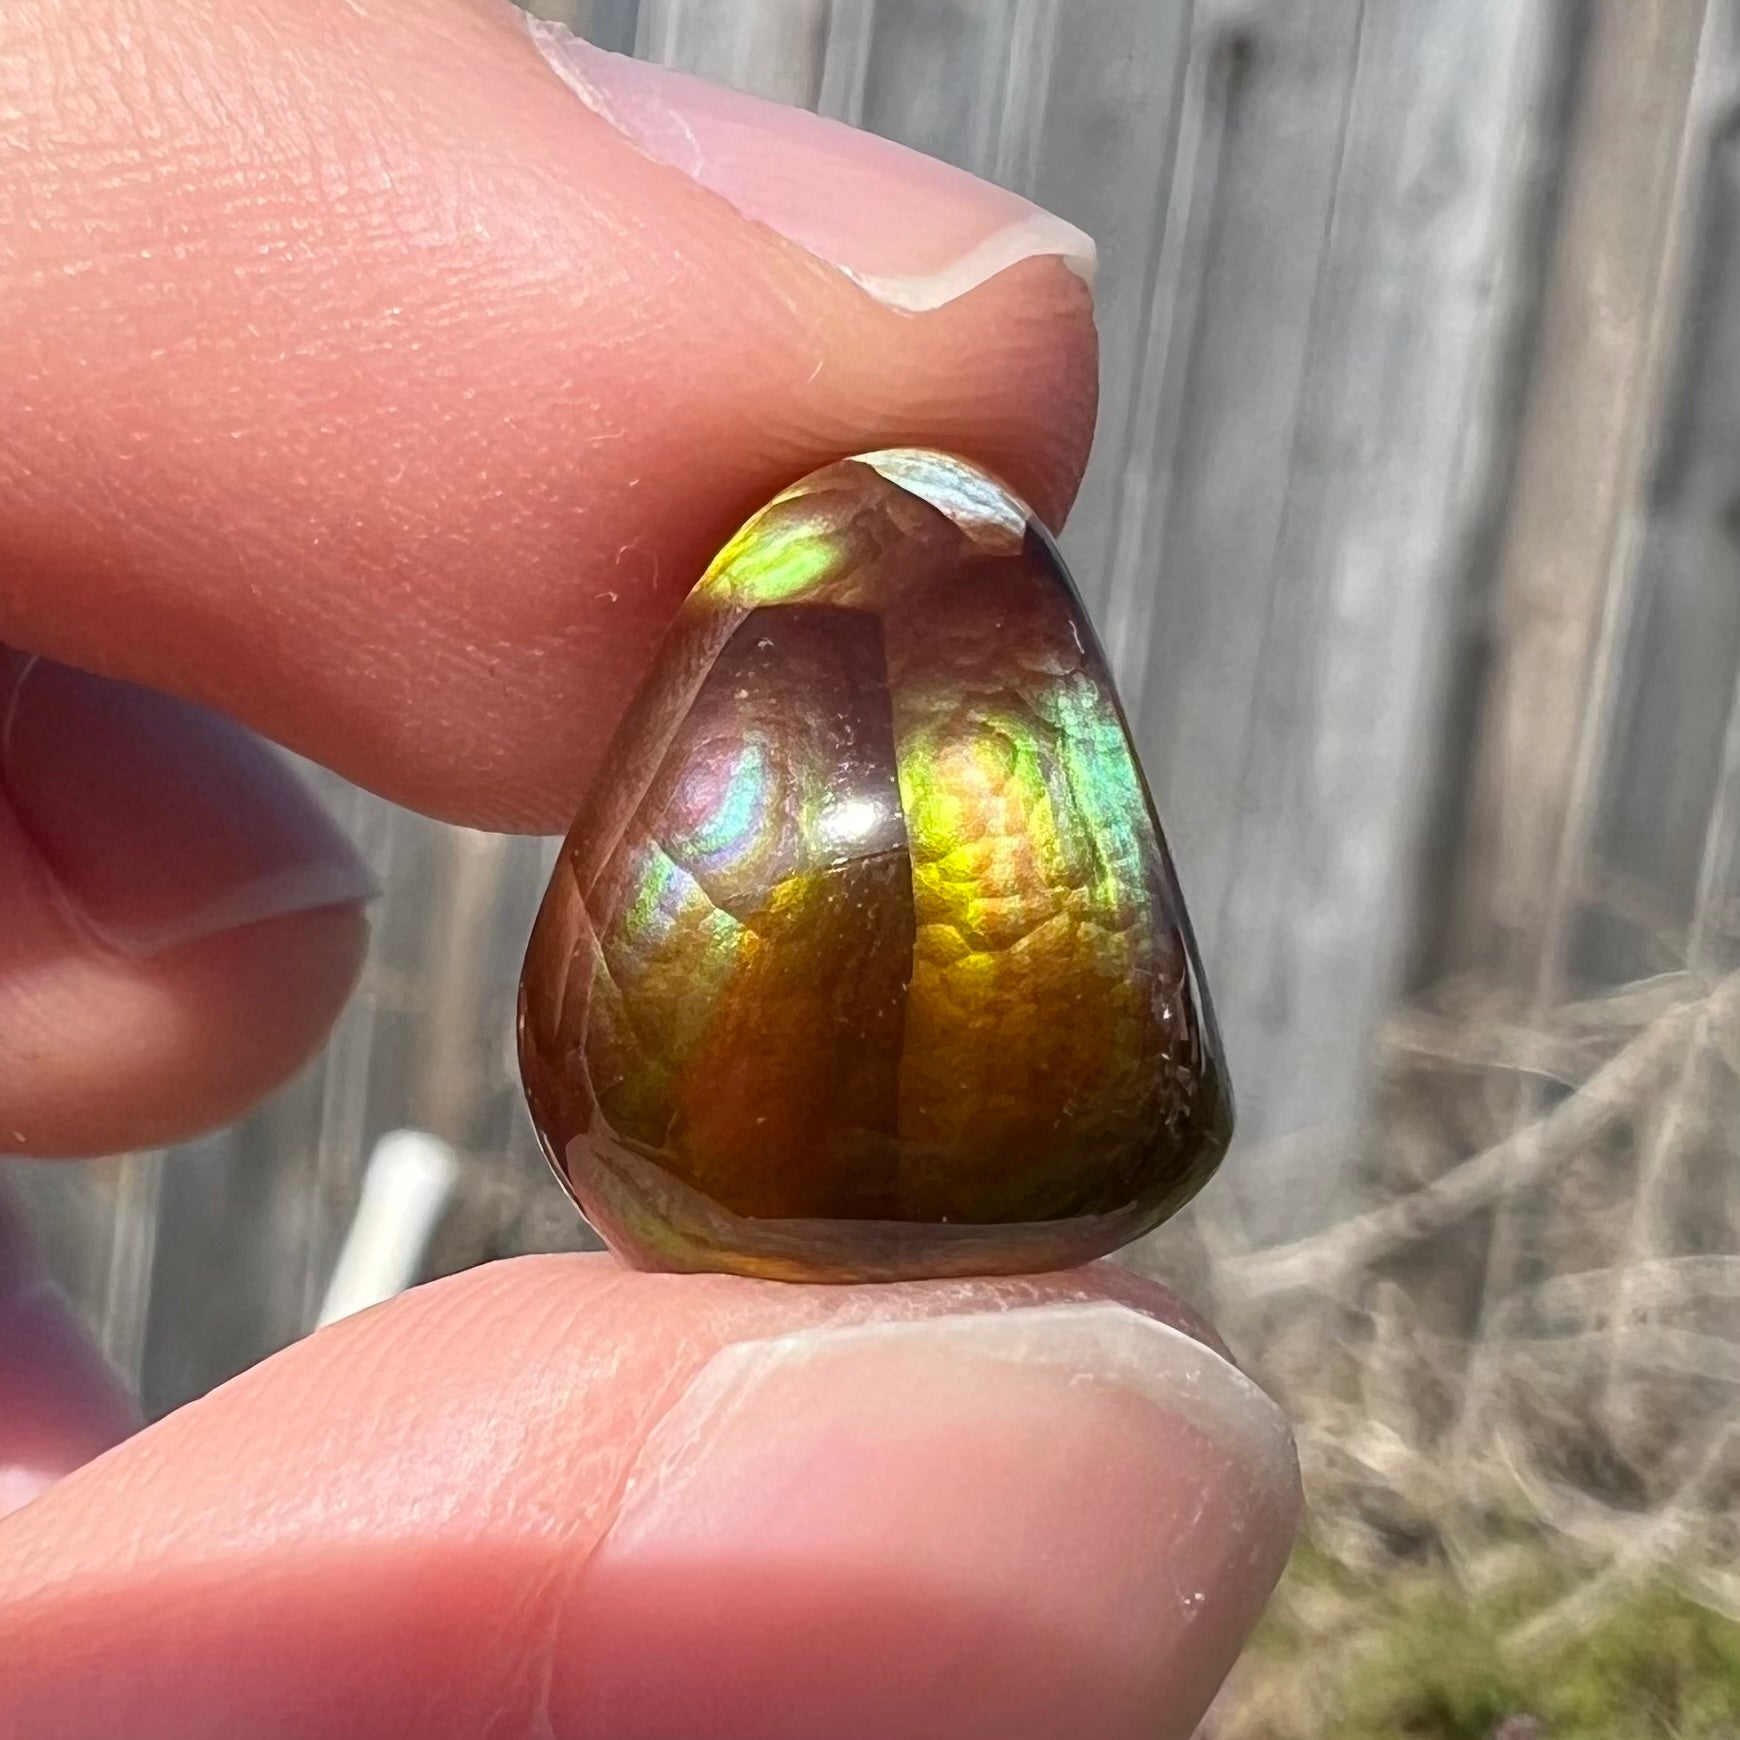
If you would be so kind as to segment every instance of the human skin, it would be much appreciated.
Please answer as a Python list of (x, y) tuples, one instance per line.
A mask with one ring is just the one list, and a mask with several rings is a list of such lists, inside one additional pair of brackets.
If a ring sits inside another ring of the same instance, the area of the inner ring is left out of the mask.
[[(1092, 433), (1095, 348), (1080, 236), (980, 184), (834, 131), (569, 55), (560, 76), (514, 16), (480, 0), (14, 0), (0, 12), (0, 642), (0, 1152), (76, 1158), (176, 1140), (238, 1115), (308, 1056), (340, 1008), (366, 944), (367, 873), (259, 737), (283, 743), (394, 799), (475, 827), (561, 830), (670, 613), (716, 546), (782, 484), (842, 454), (904, 443), (958, 449), (1003, 474), (1055, 526), (1072, 498)], [(475, 1271), (318, 1334), (146, 1432), (0, 1207), (0, 1507), (22, 1506), (0, 1524), (0, 1735), (570, 1737), (1188, 1735), (1285, 1561), (1297, 1508), (1296, 1470), (1280, 1419), (1172, 1298), (1107, 1266), (1039, 1280), (831, 1289), (630, 1274), (604, 1259), (542, 1258)]]

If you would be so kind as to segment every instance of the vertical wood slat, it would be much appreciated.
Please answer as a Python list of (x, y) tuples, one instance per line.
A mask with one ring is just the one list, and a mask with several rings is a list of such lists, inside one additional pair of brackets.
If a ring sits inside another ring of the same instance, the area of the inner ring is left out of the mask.
[[(1678, 256), (1680, 288), (1663, 303), (1678, 333), (1648, 488), (1639, 504), (1638, 558), (1630, 586), (1635, 601), (1613, 725), (1607, 743), (1591, 858), (1601, 885), (1649, 889), (1656, 933), (1685, 940), (1684, 959), (1696, 970), (1719, 971), (1740, 926), (1732, 898), (1740, 880), (1720, 841), (1726, 837), (1733, 718), (1723, 716), (1740, 656), (1740, 132), (1740, 5), (1726, 0), (1712, 7), (1693, 94), (1685, 191), (1676, 200), (1686, 232)], [(1657, 942), (1595, 904), (1582, 918), (1574, 964), (1597, 983), (1653, 971), (1664, 965)]]
[(1706, 0), (1626, 0), (1590, 8), (1584, 84), (1568, 160), (1555, 252), (1544, 290), (1531, 385), (1522, 416), (1507, 522), (1498, 553), (1495, 599), (1495, 661), (1468, 813), (1455, 954), (1533, 991), (1556, 983), (1563, 971), (1570, 901), (1580, 881), (1591, 823), (1590, 787), (1607, 739), (1631, 601), (1638, 500), (1653, 443), (1672, 330), (1667, 314), (1682, 261), (1672, 236), (1681, 216), (1690, 100)]
[[(1285, 1158), (1304, 1131), (1351, 1127), (1360, 1114), (1366, 1038), (1396, 987), (1413, 918), (1418, 846), (1444, 750), (1438, 735), (1461, 553), (1487, 504), (1467, 433), (1495, 414), (1509, 310), (1497, 290), (1519, 235), (1514, 154), (1537, 123), (1546, 61), (1540, 6), (1441, 4), (1340, 10), (1345, 36), (1279, 12), (1254, 15), (1224, 157), (1224, 185), (1168, 518), (1152, 554), (1158, 594), (1141, 726), (1142, 743), (1173, 818), (1243, 1097), (1245, 1143), (1230, 1172), (1259, 1238), (1341, 1207), (1333, 1181), (1297, 1175)], [(1340, 96), (1316, 95), (1306, 133), (1264, 108), (1297, 99), (1303, 62)], [(1285, 199), (1280, 213), (1249, 201)]]
[(1071, 10), (1051, 38), (1042, 149), (1020, 189), (1095, 237), (1100, 252), (1094, 299), (1102, 353), (1099, 436), (1062, 542), (1088, 606), (1095, 614), (1122, 677), (1146, 669), (1146, 644), (1121, 620), (1111, 602), (1124, 572), (1146, 599), (1154, 592), (1148, 564), (1126, 570), (1117, 566), (1127, 527), (1139, 517), (1150, 486), (1160, 491), (1168, 452), (1149, 411), (1156, 381), (1173, 381), (1165, 361), (1183, 359), (1192, 327), (1185, 304), (1199, 276), (1196, 263), (1211, 230), (1211, 206), (1180, 207), (1177, 196), (1203, 192), (1202, 178), (1176, 168), (1177, 156), (1200, 145), (1202, 132), (1217, 142), (1225, 110), (1211, 91), (1194, 110), (1186, 69), (1220, 64), (1212, 49), (1199, 55), (1192, 45), (1200, 34), (1224, 40), (1226, 7), (1217, 3), (1140, 4), (1140, 0), (1105, 0), (1105, 4)]
[(991, 124), (984, 145), (976, 154), (985, 176), (1003, 185), (1022, 190), (1031, 187), (1046, 141), (1046, 107), (1063, 18), (1062, 0), (1006, 0), (1007, 35), (997, 101), (984, 107)]
[[(1115, 648), (1124, 669), (1144, 660), (1143, 702), (1134, 717), (1148, 769), (1173, 835), (1185, 887), (1222, 1006), (1247, 1120), (1256, 1088), (1242, 1052), (1236, 1003), (1218, 977), (1222, 960), (1220, 907), (1233, 873), (1229, 824), (1242, 799), (1250, 709), (1258, 688), (1263, 626), (1271, 610), (1270, 559), (1284, 503), (1310, 315), (1352, 62), (1357, 8), (1340, 7), (1320, 19), (1276, 9), (1249, 22), (1226, 80), (1226, 116), (1219, 133), (1219, 189), (1202, 242), (1200, 325), (1146, 344), (1149, 368), (1176, 368), (1181, 376), (1178, 440), (1162, 487), (1159, 431), (1137, 425), (1124, 433), (1126, 485), (1116, 518), (1134, 546), (1115, 573), (1126, 598), (1146, 586), (1152, 601), (1149, 643)], [(1191, 59), (1227, 55), (1226, 34), (1211, 24), (1190, 35)], [(1167, 496), (1163, 524), (1142, 513), (1144, 494), (1161, 486)]]
[(1134, 347), (1133, 389), (1123, 430), (1125, 448), (1110, 519), (1113, 538), (1102, 611), (1108, 649), (1126, 707), (1133, 718), (1143, 716), (1160, 595), (1154, 555), (1162, 537), (1185, 424), (1186, 389), (1192, 343), (1199, 326), (1232, 86), (1238, 75), (1243, 39), (1217, 28), (1211, 40), (1187, 53), (1171, 152), (1164, 221), (1159, 225), (1141, 334)]
[(819, 113), (855, 126), (861, 124), (870, 65), (870, 50), (876, 23), (876, 0), (830, 0), (816, 107)]

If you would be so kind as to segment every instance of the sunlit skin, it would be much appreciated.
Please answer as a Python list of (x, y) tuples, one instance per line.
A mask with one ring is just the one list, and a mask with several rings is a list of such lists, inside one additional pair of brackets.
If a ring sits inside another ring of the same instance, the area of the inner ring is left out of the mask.
[[(98, 884), (154, 914), (221, 903), (235, 877), (282, 872), (282, 828), (237, 834), (237, 786), (272, 816), (298, 808), (276, 738), (366, 787), (455, 823), (548, 832), (566, 827), (683, 593), (748, 512), (815, 465), (900, 440), (962, 449), (988, 462), (1056, 525), (1075, 492), (1093, 423), (1094, 340), (1088, 287), (1057, 260), (1031, 258), (931, 314), (884, 309), (826, 262), (626, 143), (554, 78), (506, 7), (469, 0), (4, 0), (0, 48), (0, 637), (42, 659), (0, 785), (0, 1148), (65, 1158), (161, 1147), (232, 1119), (308, 1058), (343, 1004), (368, 928), (357, 904), (298, 909), (152, 956), (106, 949), (72, 915)], [(1115, 1385), (964, 1357), (957, 1341), (909, 1343), (903, 1404), (886, 1407), (887, 1362), (741, 1412), (747, 1434), (712, 1497), (736, 1532), (632, 1576), (599, 1551), (655, 1425), (699, 1368), (735, 1345), (935, 1320), (994, 1329), (1045, 1303), (1120, 1305), (1212, 1340), (1177, 1300), (1111, 1264), (1047, 1277), (857, 1288), (634, 1273), (603, 1257), (493, 1263), (311, 1336), (143, 1432), (75, 1309), (43, 1281), (20, 1219), (0, 1201), (0, 1511), (50, 1489), (0, 1521), (0, 1736), (540, 1740), (1186, 1740), (1249, 1630), (1288, 1550), (1297, 1478)], [(887, 202), (832, 202), (890, 271), (926, 189), (895, 185)], [(770, 131), (762, 148), (797, 187), (830, 186), (825, 168)], [(928, 234), (974, 238), (972, 188), (929, 213)], [(206, 1187), (206, 1165), (180, 1155), (163, 1172), (166, 1201)], [(230, 753), (213, 758), (212, 719), (177, 696), (229, 716)], [(106, 1228), (81, 1267), (107, 1272)]]
[(630, 1259), (649, 1265), (834, 1280), (1044, 1269), (1102, 1254), (1146, 1230), (1200, 1187), (1226, 1147), (1231, 1115), (1224, 1068), (1161, 833), (1102, 657), (1054, 547), (1018, 500), (980, 469), (940, 454), (902, 450), (833, 465), (783, 492), (727, 545), (684, 605), (570, 835), (532, 941), (522, 995), (522, 1060), (535, 1117), (555, 1164), (599, 1227)]

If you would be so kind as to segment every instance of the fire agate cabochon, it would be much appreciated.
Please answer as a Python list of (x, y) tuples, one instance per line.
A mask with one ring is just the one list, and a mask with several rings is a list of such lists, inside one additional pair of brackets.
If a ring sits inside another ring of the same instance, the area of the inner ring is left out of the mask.
[(1022, 503), (982, 470), (940, 453), (900, 449), (820, 469), (773, 500), (719, 555), (681, 609), (564, 846), (529, 947), (521, 994), (520, 1059), (534, 1121), (551, 1160), (600, 1234), (635, 1265), (806, 1280), (874, 1280), (1051, 1269), (1104, 1255), (1159, 1223), (1201, 1187), (1227, 1147), (1232, 1113), (1224, 1063), (1170, 859), (1105, 662), (1056, 548)]

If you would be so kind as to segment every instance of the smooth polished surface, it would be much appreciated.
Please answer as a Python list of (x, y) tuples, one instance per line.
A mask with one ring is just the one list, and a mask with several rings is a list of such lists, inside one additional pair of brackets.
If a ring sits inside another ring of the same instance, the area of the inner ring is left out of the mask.
[(1154, 1226), (1206, 1181), (1230, 1138), (1231, 1109), (1223, 1062), (1165, 845), (1100, 651), (1053, 545), (1019, 501), (981, 470), (939, 454), (903, 449), (830, 465), (781, 494), (725, 548), (684, 605), (568, 838), (534, 930), (521, 989), (520, 1056), (533, 1117), (551, 1159), (602, 1236), (639, 1265), (810, 1279), (878, 1279), (1062, 1267), (1106, 1253)]

